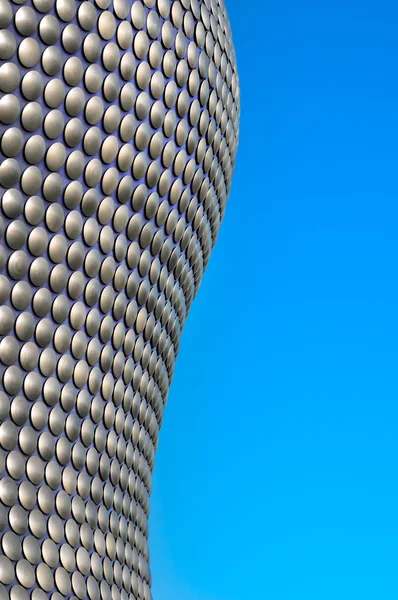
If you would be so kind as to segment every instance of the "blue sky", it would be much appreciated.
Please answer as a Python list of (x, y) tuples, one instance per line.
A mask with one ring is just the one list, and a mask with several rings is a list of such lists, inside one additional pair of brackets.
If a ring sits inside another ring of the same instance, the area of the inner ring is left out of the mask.
[(154, 600), (353, 600), (396, 599), (398, 594), (398, 482), (397, 478), (398, 368), (398, 70), (398, 9), (395, 2), (341, 1), (332, 2), (264, 0), (252, 3), (227, 0), (237, 53), (242, 93), (241, 138), (233, 189), (219, 239), (187, 323), (163, 425), (155, 468), (150, 529)]

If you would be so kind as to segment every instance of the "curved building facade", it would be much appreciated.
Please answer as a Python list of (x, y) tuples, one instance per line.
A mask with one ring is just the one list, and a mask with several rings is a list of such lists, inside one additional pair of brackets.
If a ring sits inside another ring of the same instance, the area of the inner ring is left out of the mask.
[(223, 0), (94, 0), (0, 0), (0, 596), (1, 600), (150, 600), (151, 586), (148, 545), (148, 521), (152, 471), (161, 423), (184, 323), (212, 251), (225, 210), (234, 168), (239, 126), (239, 87), (230, 27)]

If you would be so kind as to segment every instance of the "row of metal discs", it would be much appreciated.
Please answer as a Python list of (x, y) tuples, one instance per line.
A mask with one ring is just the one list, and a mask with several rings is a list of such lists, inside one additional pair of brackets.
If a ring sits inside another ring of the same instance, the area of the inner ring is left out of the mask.
[[(132, 47), (137, 58), (142, 59), (147, 56), (151, 40), (159, 37), (163, 46), (168, 50), (175, 44), (177, 56), (181, 58), (186, 54), (187, 38), (194, 38), (199, 47), (204, 48), (212, 56), (214, 52), (214, 39), (210, 32), (205, 33), (202, 23), (195, 25), (192, 18), (188, 18), (191, 13), (186, 13), (182, 26), (176, 36), (173, 25), (169, 20), (161, 24), (158, 14), (154, 10), (149, 13), (146, 20), (146, 31), (133, 32), (134, 18), (131, 24), (127, 20), (123, 20), (118, 24), (112, 11), (101, 11), (99, 15), (91, 2), (83, 2), (77, 13), (78, 24), (68, 24), (61, 30), (59, 21), (53, 14), (42, 17), (39, 22), (35, 11), (30, 7), (23, 7), (17, 10), (14, 17), (16, 32), (25, 39), (18, 45), (18, 57), (23, 67), (31, 68), (39, 62), (40, 45), (32, 36), (38, 28), (40, 41), (49, 46), (54, 45), (60, 39), (65, 53), (74, 54), (82, 47), (84, 56), (89, 62), (96, 62), (103, 52), (104, 67), (113, 72), (116, 62), (115, 56), (120, 53), (118, 47), (125, 49)], [(10, 25), (13, 15), (11, 7), (7, 0), (0, 0), (0, 26), (2, 30), (0, 36), (1, 43), (0, 56), (2, 60), (9, 60), (17, 50), (17, 43), (12, 32), (6, 29)], [(51, 53), (47, 53), (43, 69), (49, 76), (53, 69), (47, 60)], [(110, 42), (103, 51), (102, 40), (108, 41), (115, 37), (118, 43)], [(159, 46), (154, 46), (152, 50), (152, 58), (157, 62), (156, 53)], [(99, 34), (93, 33), (83, 36), (86, 32), (91, 30), (96, 26)], [(217, 53), (222, 49), (216, 51), (215, 59), (220, 65), (221, 59)], [(54, 58), (59, 54), (54, 51), (52, 54)], [(158, 69), (159, 63), (152, 66)], [(105, 66), (109, 61), (110, 69)]]
[[(198, 0), (151, 0), (135, 1), (131, 3), (127, 0), (113, 0), (112, 5), (113, 11), (118, 19), (125, 20), (130, 16), (132, 24), (136, 30), (142, 30), (145, 26), (150, 37), (155, 38), (159, 35), (160, 27), (160, 18), (167, 19), (178, 29), (182, 28), (188, 37), (192, 37), (196, 21), (200, 23), (204, 34), (206, 30), (212, 31), (213, 36), (223, 39), (225, 27), (225, 17), (220, 14), (219, 3), (206, 0), (202, 3)], [(41, 14), (48, 12), (54, 7), (58, 18), (51, 21), (51, 27), (57, 31), (60, 25), (59, 19), (63, 22), (69, 22), (77, 16), (78, 23), (83, 30), (90, 31), (96, 25), (96, 11), (94, 5), (90, 2), (81, 2), (78, 9), (75, 0), (32, 0), (34, 8)], [(23, 10), (17, 20), (17, 29), (21, 35), (30, 35), (34, 31), (36, 24), (36, 15), (33, 11), (24, 12)], [(112, 4), (110, 0), (95, 0), (95, 6), (105, 13), (104, 23), (113, 22), (106, 12)], [(3, 28), (10, 22), (8, 4), (3, 4), (0, 16), (0, 24)], [(26, 0), (12, 0), (14, 4), (19, 5), (25, 4)], [(216, 14), (216, 18), (209, 12), (208, 7)], [(156, 6), (156, 10), (149, 10)], [(50, 30), (47, 35), (51, 35)], [(32, 20), (33, 24), (28, 22)], [(228, 40), (230, 44), (230, 35)]]
[[(38, 26), (41, 41), (48, 45), (56, 44), (61, 34), (61, 21), (66, 23), (75, 19), (77, 23), (64, 28), (68, 33), (65, 37), (66, 47), (76, 35), (77, 40), (82, 37), (82, 32), (92, 31), (96, 26), (99, 34), (103, 40), (109, 40), (115, 36), (121, 47), (129, 47), (133, 42), (141, 58), (146, 54), (144, 50), (150, 39), (160, 38), (165, 48), (171, 48), (175, 43), (179, 51), (184, 37), (195, 38), (200, 49), (205, 47), (211, 58), (215, 52), (215, 60), (218, 68), (218, 60), (214, 45), (218, 44), (229, 62), (234, 63), (234, 52), (225, 19), (221, 17), (217, 3), (202, 2), (198, 11), (199, 3), (195, 0), (188, 2), (158, 0), (156, 10), (149, 10), (155, 6), (155, 0), (146, 2), (134, 1), (131, 6), (127, 0), (115, 0), (112, 7), (115, 14), (107, 10), (111, 4), (110, 0), (94, 2), (100, 11), (99, 15), (93, 3), (86, 1), (80, 3), (79, 8), (74, 0), (32, 0), (33, 7), (27, 6), (18, 9), (15, 16), (15, 26), (18, 34), (24, 37), (32, 36)], [(0, 27), (5, 28), (11, 23), (12, 11), (7, 0), (0, 0)], [(218, 18), (208, 12), (206, 5), (213, 4)], [(55, 15), (41, 16), (55, 8)], [(74, 52), (77, 48), (70, 49), (63, 47), (68, 52)], [(6, 52), (7, 44), (3, 44), (2, 52)], [(14, 4), (24, 4), (24, 2), (13, 0)], [(132, 27), (139, 32), (134, 35)], [(116, 18), (123, 22), (118, 25)], [(1, 56), (4, 60), (9, 56)], [(175, 33), (174, 27), (179, 31)], [(40, 18), (39, 24), (37, 12)]]

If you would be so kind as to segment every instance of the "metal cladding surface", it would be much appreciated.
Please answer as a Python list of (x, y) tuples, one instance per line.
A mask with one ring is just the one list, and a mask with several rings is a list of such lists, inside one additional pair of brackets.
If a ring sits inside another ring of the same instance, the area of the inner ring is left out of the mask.
[(234, 167), (239, 125), (239, 86), (229, 23), (223, 0), (103, 0), (77, 2), (73, 0), (0, 0), (0, 369), (0, 598), (14, 600), (127, 600), (151, 598), (148, 541), (149, 501), (155, 450), (182, 329), (215, 242), (229, 192)]

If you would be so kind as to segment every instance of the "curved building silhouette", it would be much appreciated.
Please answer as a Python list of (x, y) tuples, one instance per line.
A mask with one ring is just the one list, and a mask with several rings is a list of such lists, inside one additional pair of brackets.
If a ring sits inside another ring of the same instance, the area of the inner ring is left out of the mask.
[(152, 471), (160, 427), (184, 323), (212, 251), (225, 210), (234, 168), (239, 126), (239, 87), (230, 27), (223, 0), (94, 0), (0, 0), (0, 416), (0, 600), (148, 600), (152, 597), (148, 547), (148, 521)]

